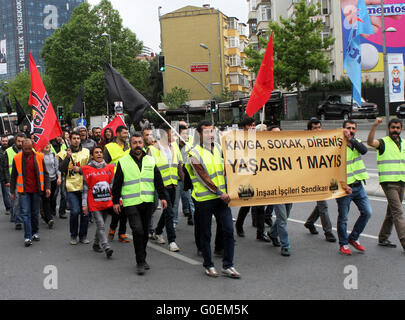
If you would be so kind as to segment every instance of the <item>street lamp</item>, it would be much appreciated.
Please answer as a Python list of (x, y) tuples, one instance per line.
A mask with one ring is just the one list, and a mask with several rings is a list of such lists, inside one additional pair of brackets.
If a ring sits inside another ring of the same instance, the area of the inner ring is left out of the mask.
[[(210, 81), (209, 85), (210, 93), (210, 101), (214, 100), (213, 99), (213, 95), (212, 78), (212, 72), (211, 55), (210, 50), (205, 44), (201, 43), (200, 42), (200, 47), (202, 47), (204, 49), (208, 50), (209, 60), (209, 73)], [(214, 125), (214, 118), (212, 110), (211, 113), (212, 122)]]
[(101, 35), (103, 36), (107, 36), (108, 38), (109, 47), (110, 55), (110, 64), (112, 67), (112, 54), (111, 39), (110, 34), (109, 34), (105, 32)]

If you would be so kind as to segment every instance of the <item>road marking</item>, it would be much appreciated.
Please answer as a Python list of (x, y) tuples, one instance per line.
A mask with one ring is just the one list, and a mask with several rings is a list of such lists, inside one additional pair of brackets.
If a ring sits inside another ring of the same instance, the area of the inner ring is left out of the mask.
[[(154, 244), (148, 241), (148, 242), (147, 246), (155, 250), (165, 254), (182, 261), (192, 265), (202, 265), (202, 262), (197, 261), (193, 259), (187, 257), (178, 253), (169, 251), (169, 250), (164, 248), (160, 245)], [(133, 242), (133, 237), (130, 235), (128, 235), (128, 239), (129, 237)]]
[[(362, 237), (364, 237), (378, 240), (378, 237), (371, 235), (365, 234), (361, 234)], [(305, 224), (305, 221), (298, 220), (290, 218), (288, 220), (292, 222), (293, 222), (301, 224)], [(316, 226), (322, 228), (322, 225), (317, 224), (313, 224)], [(351, 233), (351, 230), (348, 230), (347, 232), (348, 234)], [(332, 230), (337, 231), (337, 229), (333, 227)]]

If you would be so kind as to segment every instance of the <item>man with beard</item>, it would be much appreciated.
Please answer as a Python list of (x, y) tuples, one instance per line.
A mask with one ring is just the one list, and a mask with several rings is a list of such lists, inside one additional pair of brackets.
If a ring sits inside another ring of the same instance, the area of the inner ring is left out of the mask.
[(99, 145), (100, 144), (102, 139), (101, 132), (101, 128), (99, 127), (93, 127), (92, 130), (92, 138), (96, 143), (96, 145)]
[(382, 122), (382, 118), (377, 118), (368, 136), (367, 144), (377, 149), (377, 164), (380, 184), (387, 198), (387, 209), (385, 218), (378, 237), (378, 244), (387, 247), (396, 248), (395, 244), (391, 243), (388, 239), (391, 234), (394, 224), (399, 239), (402, 246), (405, 250), (405, 220), (403, 216), (402, 203), (405, 187), (405, 143), (400, 136), (402, 129), (402, 122), (398, 119), (391, 119), (388, 125), (389, 135), (376, 141), (374, 138), (376, 129)]
[[(352, 245), (355, 249), (361, 252), (365, 252), (365, 249), (358, 240), (361, 234), (365, 228), (372, 213), (371, 206), (366, 192), (362, 183), (369, 178), (367, 171), (361, 156), (367, 153), (367, 148), (360, 140), (355, 138), (357, 127), (357, 123), (352, 120), (347, 120), (343, 122), (344, 134), (347, 144), (347, 184), (351, 189), (352, 192), (341, 198), (336, 199), (338, 207), (337, 231), (339, 240), (339, 252), (344, 255), (352, 255), (351, 251), (348, 246), (348, 244)], [(347, 235), (347, 222), (352, 200), (359, 209), (360, 215), (356, 222), (350, 235)]]
[(122, 208), (120, 204), (120, 198), (122, 198), (123, 208), (126, 213), (133, 235), (133, 240), (137, 264), (136, 269), (137, 275), (142, 275), (151, 268), (146, 261), (146, 248), (148, 240), (148, 230), (153, 209), (154, 195), (156, 190), (162, 205), (162, 209), (166, 209), (167, 205), (162, 177), (155, 163), (153, 157), (147, 155), (143, 150), (144, 145), (142, 136), (137, 133), (130, 139), (131, 152), (119, 160), (117, 166), (112, 189), (113, 201), (113, 208), (116, 214), (122, 214)]

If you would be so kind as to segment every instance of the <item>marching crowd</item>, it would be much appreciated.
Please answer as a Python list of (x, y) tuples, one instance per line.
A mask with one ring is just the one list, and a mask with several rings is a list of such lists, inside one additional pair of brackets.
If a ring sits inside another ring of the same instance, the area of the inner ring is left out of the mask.
[[(67, 126), (61, 136), (53, 140), (40, 152), (35, 152), (33, 141), (27, 132), (19, 132), (12, 136), (5, 135), (1, 136), (0, 161), (0, 177), (5, 213), (15, 225), (15, 230), (24, 230), (24, 244), (27, 248), (39, 239), (39, 216), (52, 229), (57, 214), (60, 219), (69, 219), (70, 245), (89, 244), (88, 233), (89, 222), (97, 225), (92, 247), (94, 251), (105, 254), (110, 259), (113, 253), (110, 244), (116, 233), (120, 243), (130, 243), (126, 233), (128, 224), (132, 232), (137, 274), (141, 275), (151, 268), (147, 261), (146, 243), (151, 239), (162, 245), (168, 242), (168, 250), (175, 252), (181, 251), (175, 239), (180, 199), (183, 213), (187, 218), (187, 224), (194, 227), (194, 238), (198, 255), (202, 256), (205, 273), (212, 278), (219, 275), (213, 263), (211, 244), (211, 227), (213, 214), (216, 221), (214, 255), (223, 257), (221, 274), (233, 278), (241, 278), (240, 273), (234, 268), (234, 220), (229, 206), (230, 198), (227, 192), (223, 156), (219, 138), (221, 134), (209, 121), (203, 120), (193, 130), (184, 122), (180, 122), (178, 128), (179, 137), (175, 136), (170, 125), (163, 124), (158, 131), (144, 125), (141, 132), (133, 132), (130, 137), (128, 127), (120, 126), (114, 132), (106, 127), (103, 138), (99, 126), (88, 130), (83, 126), (70, 130)], [(366, 143), (377, 150), (377, 163), (380, 183), (387, 199), (386, 215), (378, 237), (378, 244), (385, 247), (396, 247), (389, 239), (394, 225), (401, 244), (405, 250), (405, 222), (402, 209), (402, 203), (405, 187), (405, 144), (400, 136), (403, 124), (396, 118), (389, 122), (389, 135), (380, 139), (375, 139), (376, 128), (383, 122), (378, 118), (373, 125)], [(372, 214), (371, 206), (363, 184), (369, 178), (362, 157), (368, 150), (364, 143), (355, 137), (357, 126), (354, 120), (346, 120), (343, 124), (345, 138), (347, 142), (347, 175), (346, 196), (336, 199), (338, 208), (337, 232), (340, 254), (352, 255), (349, 245), (362, 253), (366, 250), (358, 240)], [(257, 240), (271, 243), (276, 247), (280, 247), (282, 257), (291, 255), (287, 223), (293, 204), (279, 204), (266, 206), (240, 207), (235, 224), (236, 235), (245, 237), (243, 226), (247, 214), (251, 211), (253, 225), (257, 228)], [(314, 224), (320, 217), (326, 241), (336, 242), (328, 212), (328, 201), (319, 201), (304, 225), (311, 234), (319, 234)], [(278, 126), (256, 125), (253, 118), (244, 118), (239, 125), (241, 130), (266, 130), (277, 132), (282, 129)], [(360, 213), (351, 233), (346, 232), (351, 202), (355, 203)], [(307, 130), (322, 130), (322, 123), (314, 117), (308, 123)], [(111, 219), (108, 232), (106, 226), (109, 215)], [(271, 228), (265, 233), (265, 223)], [(161, 208), (161, 215), (153, 214)], [(273, 211), (276, 218), (272, 219)]]

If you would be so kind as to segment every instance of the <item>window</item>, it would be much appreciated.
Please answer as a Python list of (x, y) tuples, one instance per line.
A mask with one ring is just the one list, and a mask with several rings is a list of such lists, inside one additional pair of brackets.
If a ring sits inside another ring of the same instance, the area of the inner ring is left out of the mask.
[(240, 60), (240, 56), (236, 55), (233, 55), (229, 57), (229, 65), (232, 66), (240, 66), (241, 62)]
[(256, 6), (257, 6), (256, 0), (250, 0), (249, 5), (249, 9), (250, 11), (254, 11), (256, 10)]
[(229, 19), (228, 24), (228, 29), (233, 29), (237, 30), (238, 28), (237, 24), (237, 20), (235, 19)]
[(239, 47), (239, 39), (236, 37), (230, 37), (229, 40), (229, 48), (234, 48)]
[(258, 11), (258, 13), (257, 18), (258, 22), (265, 21), (270, 21), (271, 19), (271, 6), (269, 5), (262, 5), (264, 6), (259, 6)]
[(230, 76), (229, 74), (230, 84), (233, 85), (240, 85), (240, 75), (238, 74), (231, 74)]

